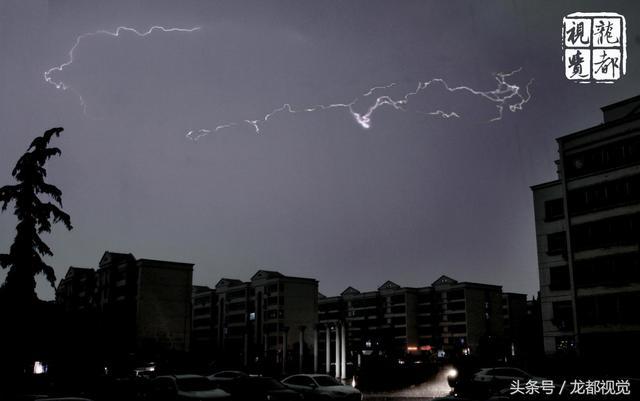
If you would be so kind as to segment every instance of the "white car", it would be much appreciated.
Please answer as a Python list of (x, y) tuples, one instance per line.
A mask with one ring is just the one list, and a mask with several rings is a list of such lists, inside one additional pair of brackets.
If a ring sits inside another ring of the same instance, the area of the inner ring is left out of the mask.
[(518, 368), (508, 367), (496, 367), (492, 368), (484, 368), (475, 373), (472, 377), (472, 381), (491, 385), (493, 387), (507, 387), (514, 381), (518, 381), (524, 385), (527, 381), (531, 380), (539, 382), (546, 379), (534, 376)]
[(163, 401), (211, 400), (227, 400), (231, 399), (231, 395), (217, 386), (206, 377), (198, 375), (173, 375), (169, 376), (160, 376), (154, 379), (150, 384), (150, 398), (154, 400)]
[(282, 383), (294, 390), (299, 392), (304, 395), (305, 400), (339, 400), (358, 401), (362, 400), (362, 393), (357, 389), (351, 386), (345, 385), (341, 383), (332, 376), (320, 374), (297, 374), (285, 378)]

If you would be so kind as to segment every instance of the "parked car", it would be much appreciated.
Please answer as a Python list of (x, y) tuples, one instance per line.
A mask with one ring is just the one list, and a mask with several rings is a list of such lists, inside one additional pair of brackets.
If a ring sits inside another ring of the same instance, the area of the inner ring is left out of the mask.
[(152, 380), (150, 384), (149, 395), (149, 400), (158, 401), (205, 400), (227, 400), (231, 399), (231, 395), (227, 392), (221, 389), (214, 383), (204, 376), (196, 375), (170, 375), (165, 376), (160, 376)]
[(220, 371), (208, 376), (208, 379), (226, 391), (231, 392), (234, 386), (236, 381), (241, 378), (248, 377), (248, 375), (242, 371), (227, 370), (223, 371)]
[(68, 397), (59, 397), (61, 398), (55, 397), (57, 398), (39, 398), (34, 401), (93, 401), (91, 400), (86, 398)]
[(540, 382), (546, 379), (534, 376), (518, 368), (510, 367), (496, 367), (492, 368), (485, 368), (481, 369), (472, 376), (472, 380), (479, 383), (485, 383), (496, 389), (508, 387), (512, 382), (517, 380), (524, 384), (529, 380)]
[(231, 388), (231, 393), (234, 400), (267, 401), (298, 401), (303, 399), (303, 395), (296, 391), (286, 386), (274, 378), (268, 377), (247, 376), (241, 377), (234, 381), (234, 385)]
[(362, 393), (357, 389), (351, 386), (344, 385), (333, 377), (328, 375), (318, 374), (297, 374), (286, 378), (281, 382), (294, 390), (299, 392), (303, 395), (305, 400), (339, 400), (358, 401), (362, 400)]

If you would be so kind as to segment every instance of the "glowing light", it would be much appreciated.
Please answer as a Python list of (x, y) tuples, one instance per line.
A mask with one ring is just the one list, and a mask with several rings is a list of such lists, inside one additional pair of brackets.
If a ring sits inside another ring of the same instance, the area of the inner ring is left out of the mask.
[(351, 382), (351, 386), (355, 388), (356, 386), (356, 381), (355, 377), (353, 377)]
[(419, 350), (418, 349), (418, 347), (414, 346), (408, 346), (407, 349), (407, 351), (411, 352)]
[[(324, 111), (332, 109), (343, 109), (350, 113), (358, 125), (365, 129), (371, 128), (373, 115), (381, 106), (389, 106), (398, 111), (406, 111), (405, 107), (409, 102), (410, 98), (417, 95), (436, 83), (450, 93), (465, 92), (474, 96), (478, 96), (494, 104), (496, 108), (497, 115), (488, 121), (493, 122), (501, 120), (505, 111), (516, 112), (523, 109), (524, 105), (531, 99), (530, 86), (533, 82), (533, 78), (523, 87), (508, 82), (506, 80), (523, 69), (519, 68), (508, 73), (499, 72), (494, 75), (497, 84), (496, 88), (484, 91), (475, 89), (468, 86), (452, 86), (441, 78), (436, 78), (426, 81), (420, 81), (415, 89), (395, 99), (389, 95), (378, 96), (373, 103), (363, 112), (358, 112), (354, 110), (355, 105), (364, 98), (371, 96), (374, 92), (396, 87), (396, 83), (372, 87), (350, 102), (346, 103), (335, 103), (324, 105), (320, 104), (301, 108), (294, 108), (291, 104), (286, 103), (257, 119), (245, 119), (243, 122), (251, 126), (256, 133), (260, 133), (261, 125), (267, 122), (279, 113), (287, 113), (292, 114), (308, 112)], [(234, 122), (216, 126), (216, 129), (197, 129), (188, 131), (186, 137), (196, 141), (208, 135), (221, 129), (229, 128), (238, 124)], [(446, 111), (439, 109), (432, 111), (416, 111), (416, 113), (446, 119), (461, 118), (460, 112), (452, 111)]]
[(78, 96), (84, 113), (86, 114), (86, 104), (81, 94), (69, 85), (60, 80), (57, 81), (52, 78), (52, 73), (57, 72), (61, 72), (67, 67), (71, 65), (74, 61), (74, 52), (85, 38), (100, 35), (107, 35), (115, 37), (119, 37), (122, 32), (130, 32), (140, 37), (146, 37), (156, 30), (164, 32), (193, 32), (201, 29), (200, 27), (188, 28), (167, 28), (160, 26), (152, 26), (146, 31), (141, 32), (133, 28), (123, 26), (119, 26), (114, 31), (102, 30), (82, 34), (77, 37), (75, 42), (68, 53), (68, 60), (60, 65), (51, 68), (44, 72), (44, 80), (48, 83), (52, 85), (57, 89), (64, 90), (70, 90)]
[(458, 371), (454, 368), (452, 368), (448, 370), (447, 374), (447, 378), (455, 379), (458, 375)]
[(47, 369), (47, 368), (46, 364), (40, 361), (35, 361), (33, 367), (33, 374), (37, 375), (46, 373)]

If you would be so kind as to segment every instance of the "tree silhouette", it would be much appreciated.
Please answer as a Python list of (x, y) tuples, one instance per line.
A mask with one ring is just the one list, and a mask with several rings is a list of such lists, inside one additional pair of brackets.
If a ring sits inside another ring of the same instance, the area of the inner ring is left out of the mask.
[[(19, 184), (0, 187), (0, 200), (3, 212), (11, 202), (15, 204), (15, 214), (18, 220), (15, 238), (8, 254), (0, 254), (0, 266), (10, 269), (1, 290), (6, 299), (24, 302), (37, 302), (35, 275), (43, 273), (53, 287), (56, 279), (53, 268), (42, 260), (42, 256), (53, 256), (52, 250), (40, 239), (40, 233), (51, 232), (52, 224), (62, 222), (70, 231), (72, 228), (69, 215), (62, 211), (56, 204), (62, 207), (61, 192), (58, 188), (45, 182), (46, 172), (44, 165), (49, 158), (61, 154), (60, 149), (47, 147), (53, 135), (59, 136), (63, 128), (53, 128), (33, 140), (26, 153), (20, 157), (11, 174)], [(54, 203), (41, 201), (38, 196), (42, 194), (49, 197)]]

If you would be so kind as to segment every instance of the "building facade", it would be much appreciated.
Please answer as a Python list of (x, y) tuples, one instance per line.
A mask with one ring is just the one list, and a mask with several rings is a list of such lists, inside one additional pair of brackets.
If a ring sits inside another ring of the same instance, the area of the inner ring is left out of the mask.
[(192, 331), (191, 350), (202, 358), (211, 360), (214, 359), (217, 342), (216, 338), (217, 310), (217, 297), (214, 289), (204, 286), (193, 286), (192, 297)]
[(640, 298), (640, 95), (602, 108), (604, 120), (602, 124), (557, 139), (559, 158), (556, 164), (558, 179), (532, 187), (534, 204), (540, 283), (540, 301), (545, 353), (572, 352), (599, 357), (604, 355), (639, 354), (640, 316), (634, 309)]
[(318, 304), (318, 281), (314, 279), (286, 276), (276, 271), (260, 270), (248, 282), (232, 279), (221, 279), (215, 287), (217, 310), (217, 322), (215, 326), (218, 356), (221, 364), (229, 366), (240, 366), (250, 370), (269, 372), (313, 371), (317, 362), (316, 332)]
[(98, 334), (105, 354), (125, 354), (142, 352), (177, 351), (188, 351), (191, 337), (191, 287), (193, 264), (146, 259), (137, 259), (131, 254), (105, 252), (101, 259), (97, 270), (70, 268), (65, 277), (59, 284), (56, 291), (56, 302), (68, 311), (87, 310), (96, 318)]
[(321, 371), (333, 374), (337, 377), (346, 378), (368, 358), (385, 358), (402, 362), (407, 358), (416, 358), (429, 355), (441, 356), (482, 352), (499, 352), (504, 340), (504, 330), (505, 318), (510, 322), (519, 320), (518, 314), (526, 315), (526, 296), (522, 294), (509, 294), (513, 297), (525, 298), (525, 308), (503, 309), (503, 295), (500, 286), (457, 281), (443, 275), (429, 286), (417, 288), (400, 286), (390, 281), (386, 282), (375, 291), (361, 292), (350, 286), (338, 296), (331, 297), (319, 296), (319, 348), (324, 351), (324, 357), (320, 364)]

